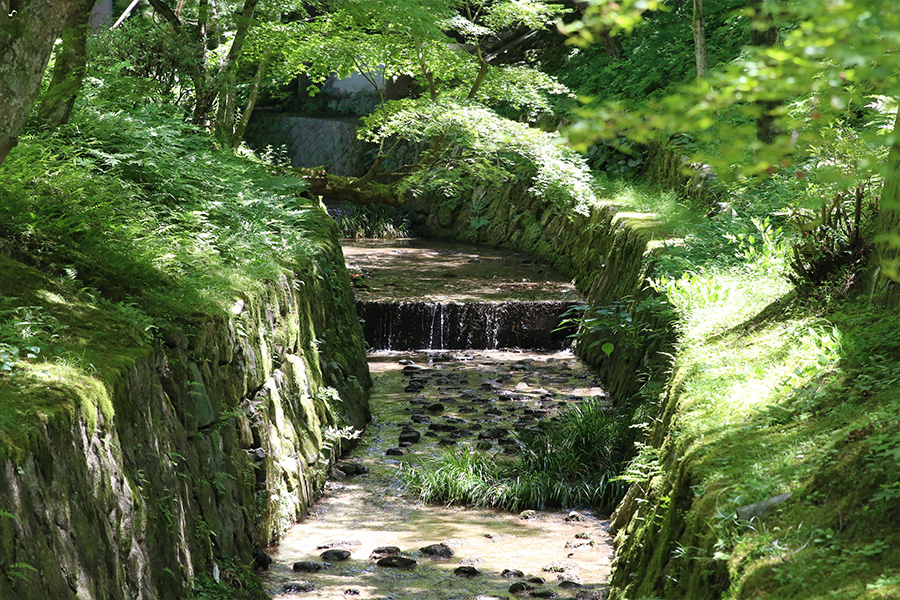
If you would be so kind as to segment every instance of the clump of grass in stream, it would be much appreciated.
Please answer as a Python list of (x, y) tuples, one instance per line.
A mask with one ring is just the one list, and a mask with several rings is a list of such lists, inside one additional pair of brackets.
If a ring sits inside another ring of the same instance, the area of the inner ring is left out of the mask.
[(408, 237), (410, 233), (410, 225), (408, 217), (401, 211), (394, 207), (379, 205), (358, 205), (347, 202), (338, 202), (328, 206), (328, 214), (335, 220), (342, 238), (360, 239), (364, 238), (385, 239)]
[(565, 410), (557, 421), (548, 421), (540, 430), (516, 434), (519, 452), (515, 458), (468, 449), (451, 450), (404, 471), (404, 480), (409, 489), (424, 501), (431, 503), (460, 504), (515, 510), (530, 508), (589, 506), (600, 509), (607, 509), (615, 505), (625, 491), (625, 483), (618, 479), (625, 456), (624, 448), (627, 437), (627, 420), (597, 401), (591, 401)]

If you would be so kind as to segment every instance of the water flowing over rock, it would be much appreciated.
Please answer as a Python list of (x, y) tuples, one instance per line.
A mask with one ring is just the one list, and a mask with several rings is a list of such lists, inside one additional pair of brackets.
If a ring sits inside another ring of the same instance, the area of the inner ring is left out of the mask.
[(556, 350), (568, 346), (570, 331), (558, 329), (564, 313), (572, 307), (572, 303), (555, 301), (466, 303), (414, 302), (358, 302), (357, 311), (364, 324), (364, 334), (371, 347), (378, 350), (401, 350), (424, 349), (433, 350), (518, 348)]

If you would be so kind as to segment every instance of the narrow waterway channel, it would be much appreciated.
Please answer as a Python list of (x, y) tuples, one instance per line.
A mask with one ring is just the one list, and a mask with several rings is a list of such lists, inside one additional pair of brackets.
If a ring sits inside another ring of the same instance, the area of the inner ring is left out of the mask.
[[(424, 505), (403, 489), (400, 472), (432, 454), (469, 447), (509, 457), (516, 452), (515, 432), (537, 427), (542, 420), (553, 419), (569, 405), (590, 400), (608, 401), (591, 373), (568, 351), (485, 350), (372, 351), (368, 359), (375, 383), (371, 400), (373, 419), (355, 450), (339, 462), (322, 498), (278, 546), (268, 549), (274, 560), (265, 581), (274, 598), (418, 600), (430, 599), (465, 600), (519, 597), (558, 598), (586, 600), (603, 598), (613, 552), (605, 518), (581, 507), (511, 513), (492, 510)], [(410, 560), (405, 568), (386, 566), (378, 560), (390, 555)], [(473, 261), (469, 248), (462, 260)]]

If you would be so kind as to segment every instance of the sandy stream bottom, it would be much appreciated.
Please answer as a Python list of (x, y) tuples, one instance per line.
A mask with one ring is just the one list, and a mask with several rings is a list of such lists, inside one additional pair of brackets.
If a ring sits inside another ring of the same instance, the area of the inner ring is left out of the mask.
[[(379, 352), (370, 356), (370, 365), (375, 381), (371, 402), (373, 419), (357, 448), (341, 461), (363, 464), (370, 472), (330, 483), (305, 520), (294, 527), (280, 544), (267, 550), (275, 561), (266, 575), (266, 586), (274, 598), (419, 600), (430, 599), (454, 600), (523, 597), (599, 599), (609, 575), (612, 549), (607, 520), (584, 509), (560, 511), (532, 511), (528, 518), (499, 511), (425, 505), (404, 494), (398, 471), (447, 446), (458, 448), (481, 441), (492, 445), (491, 452), (512, 452), (511, 439), (483, 438), (488, 429), (509, 431), (532, 426), (539, 419), (553, 418), (566, 404), (604, 395), (587, 370), (568, 352), (549, 353), (488, 351), (444, 352), (420, 353)], [(408, 571), (377, 566), (369, 555), (379, 546), (395, 546), (419, 564)], [(423, 435), (420, 441), (404, 449), (404, 456), (385, 456), (387, 449), (396, 448), (402, 425), (409, 424)], [(453, 550), (452, 558), (435, 561), (419, 552), (420, 547), (443, 542)], [(326, 563), (319, 555), (330, 545), (350, 550), (350, 560)], [(317, 572), (293, 572), (293, 563), (310, 560), (324, 566)], [(473, 565), (481, 574), (473, 577), (456, 576), (453, 570), (462, 565)], [(515, 596), (509, 587), (516, 582), (526, 582), (534, 590)], [(428, 429), (430, 424), (452, 425), (456, 430), (434, 432)], [(523, 571), (524, 578), (501, 577), (505, 569)], [(311, 591), (287, 592), (285, 586), (294, 582)], [(416, 379), (423, 389), (409, 390), (411, 380)], [(545, 583), (527, 581), (537, 576)]]

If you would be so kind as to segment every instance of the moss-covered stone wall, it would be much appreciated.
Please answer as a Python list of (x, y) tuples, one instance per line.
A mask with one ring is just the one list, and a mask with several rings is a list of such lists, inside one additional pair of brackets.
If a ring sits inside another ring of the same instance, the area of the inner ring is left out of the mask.
[[(265, 546), (301, 517), (325, 481), (331, 459), (341, 452), (347, 428), (362, 429), (368, 419), (367, 390), (371, 386), (355, 305), (333, 226), (316, 228), (318, 251), (306, 265), (266, 285), (263, 292), (237, 297), (230, 313), (198, 316), (183, 327), (172, 327), (144, 340), (117, 334), (98, 306), (93, 324), (73, 319), (64, 334), (86, 331), (87, 341), (123, 359), (89, 368), (75, 360), (71, 368), (86, 375), (57, 379), (54, 363), (27, 376), (12, 374), (0, 379), (0, 394), (8, 410), (20, 410), (22, 424), (0, 442), (0, 598), (22, 600), (176, 599), (188, 596), (192, 579), (230, 576), (249, 563), (255, 548)], [(14, 286), (42, 311), (63, 315), (63, 307), (76, 306), (84, 298), (69, 296), (53, 280), (23, 264), (4, 258), (0, 270), (0, 287)]]

